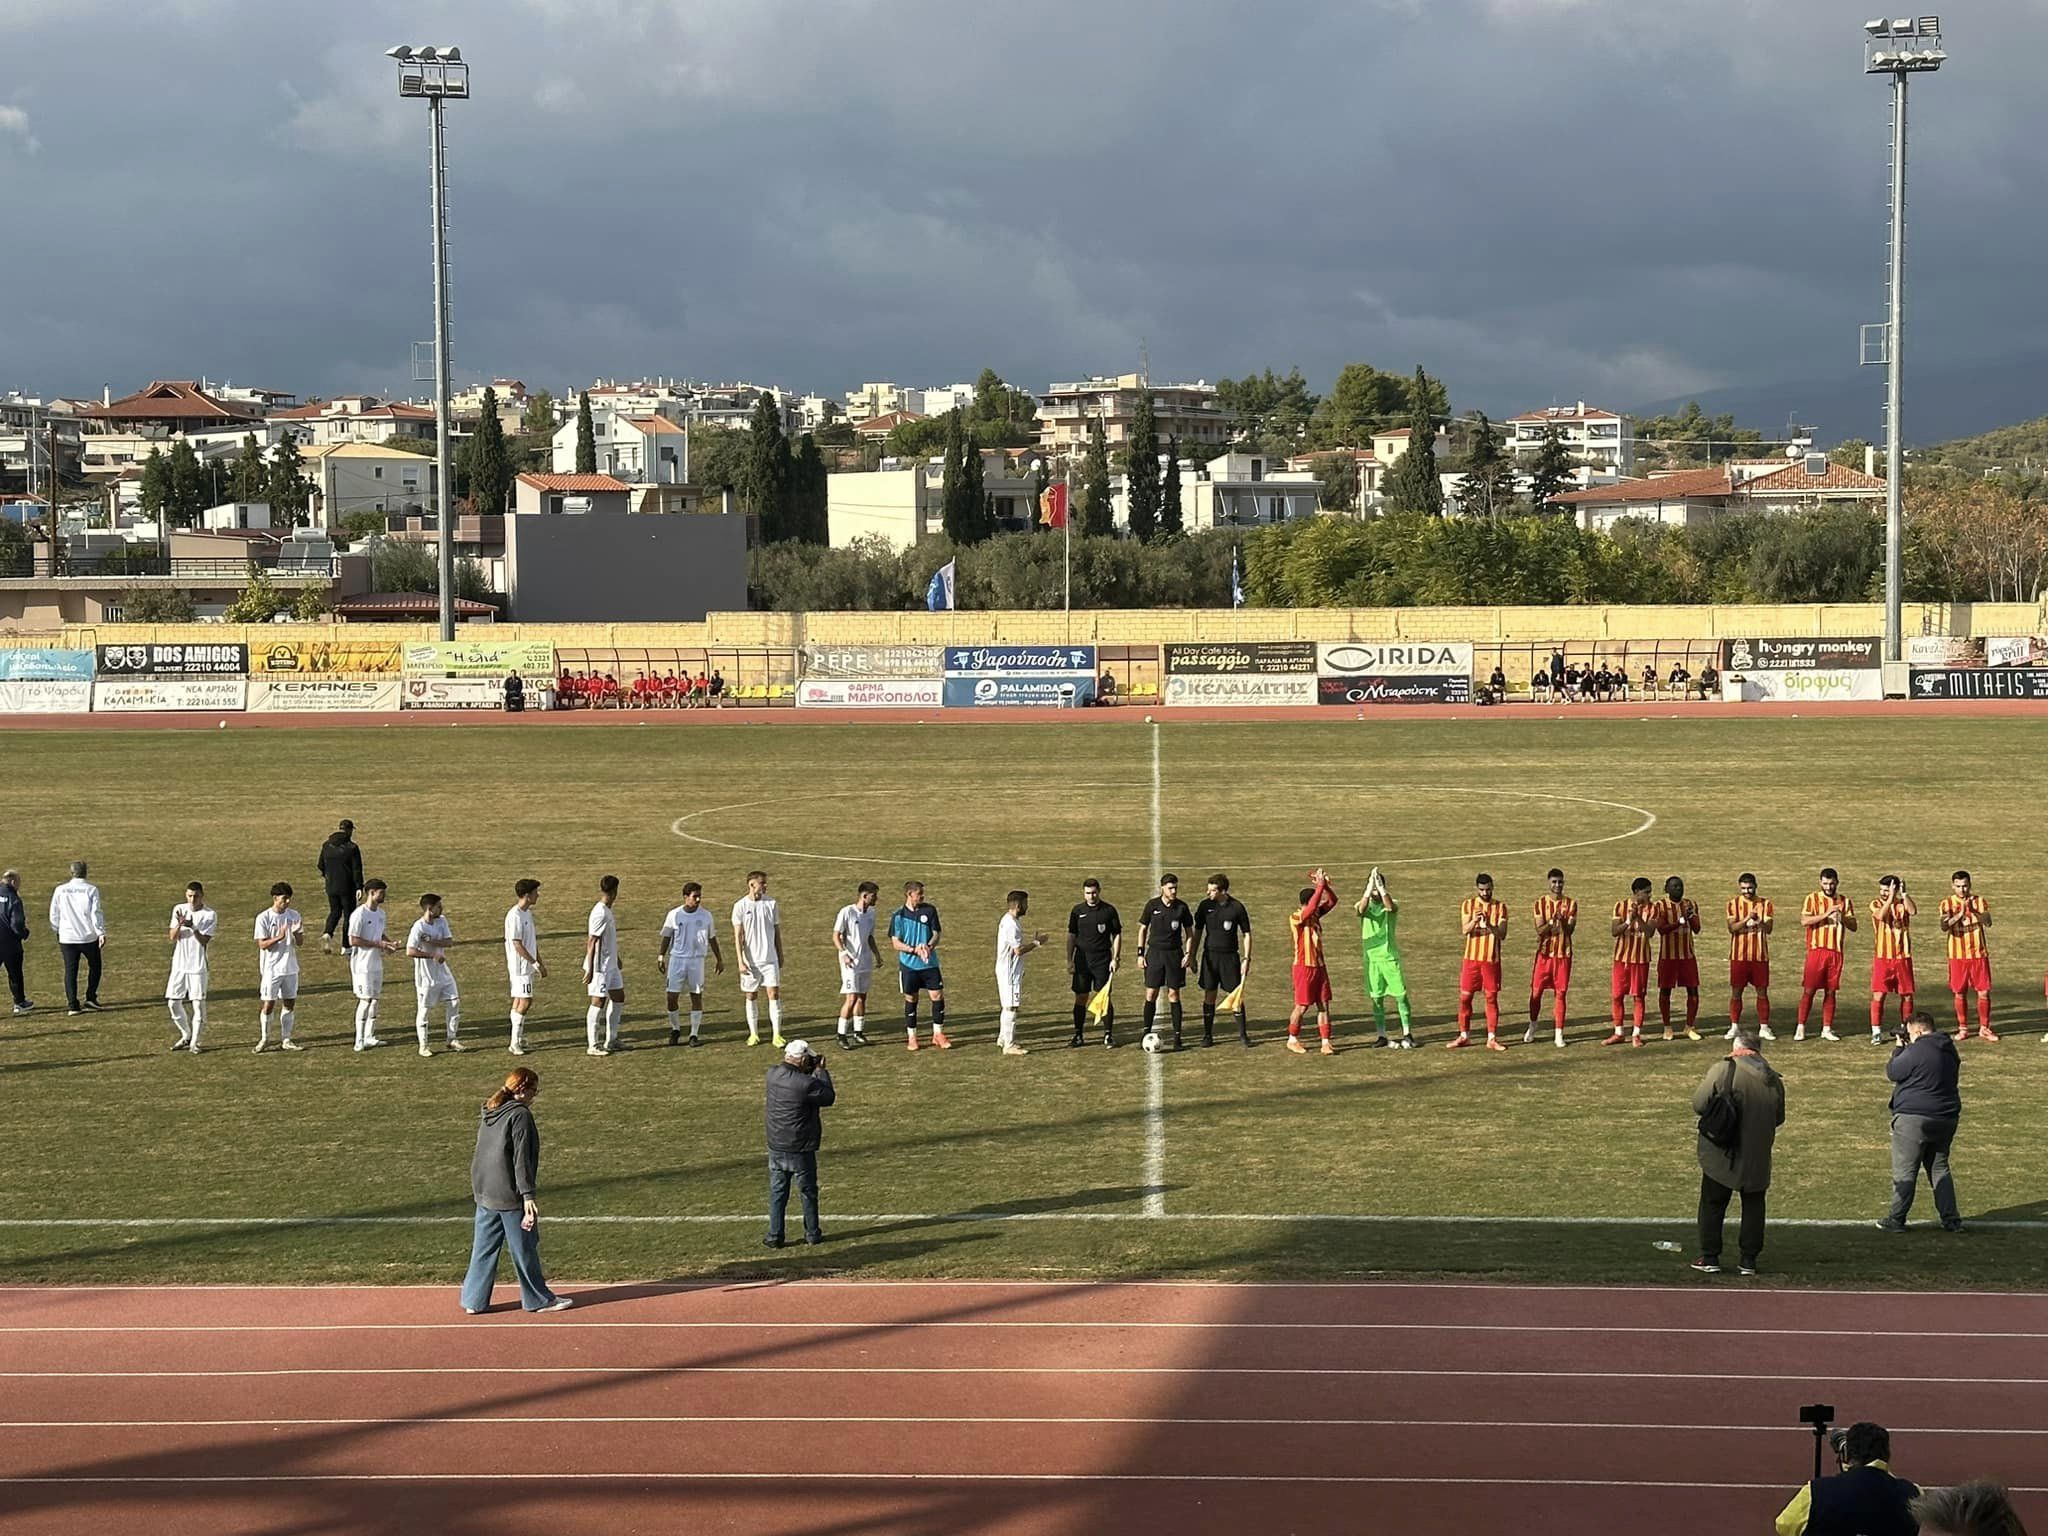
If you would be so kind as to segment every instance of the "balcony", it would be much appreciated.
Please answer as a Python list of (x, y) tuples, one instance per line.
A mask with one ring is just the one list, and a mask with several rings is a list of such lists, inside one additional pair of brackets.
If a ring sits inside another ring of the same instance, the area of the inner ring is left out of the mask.
[(122, 552), (99, 555), (49, 557), (22, 549), (11, 549), (0, 554), (0, 578), (112, 580), (145, 577), (166, 578), (195, 583), (243, 582), (256, 567), (274, 580), (313, 579), (330, 582), (336, 576), (337, 562), (332, 556), (296, 560), (168, 557), (152, 552)]

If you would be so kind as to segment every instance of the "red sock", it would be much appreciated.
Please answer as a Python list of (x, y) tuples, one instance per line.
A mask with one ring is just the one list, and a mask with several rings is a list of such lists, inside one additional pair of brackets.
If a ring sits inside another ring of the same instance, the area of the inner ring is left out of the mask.
[(1883, 1024), (1884, 1003), (1882, 995), (1873, 996), (1870, 1010), (1872, 1032), (1881, 1032)]
[(1796, 1015), (1798, 1027), (1802, 1029), (1807, 1025), (1810, 1016), (1813, 993), (1806, 991), (1802, 991), (1798, 1005)]
[(1672, 1026), (1671, 996), (1669, 991), (1660, 990), (1658, 1007), (1662, 1025), (1668, 1031)]
[(1611, 998), (1610, 1010), (1612, 1026), (1615, 1033), (1620, 1033), (1622, 1029), (1623, 1019), (1624, 999), (1620, 996), (1615, 996)]
[(1485, 1012), (1488, 1035), (1497, 1033), (1500, 1018), (1498, 998), (1497, 994), (1490, 993), (1485, 996)]
[(1961, 1032), (1967, 1033), (1968, 1027), (1968, 1002), (1964, 993), (1958, 992), (1952, 994), (1953, 1007), (1958, 1027)]
[(1529, 1023), (1533, 1026), (1539, 1021), (1541, 1010), (1541, 994), (1532, 994), (1529, 1000)]
[(1835, 1021), (1836, 1007), (1836, 997), (1832, 994), (1824, 994), (1822, 1002), (1822, 1016), (1824, 1028), (1832, 1029)]
[(1738, 994), (1732, 998), (1730, 1008), (1730, 1019), (1731, 1025), (1739, 1025), (1742, 1014), (1742, 997)]
[(1691, 1031), (1696, 1025), (1699, 1005), (1699, 998), (1696, 992), (1688, 991), (1686, 1001), (1686, 1028)]
[(1646, 998), (1639, 993), (1634, 1000), (1633, 1018), (1634, 1032), (1640, 1034), (1645, 1021), (1646, 1007)]
[(1980, 1032), (1989, 1032), (1991, 1021), (1991, 1000), (1988, 991), (1979, 993), (1977, 999), (1978, 1020)]
[(1321, 1039), (1327, 1042), (1331, 1037), (1332, 1026), (1327, 1016), (1318, 1019), (1318, 1032)]
[(1770, 1023), (1770, 1004), (1767, 996), (1759, 993), (1756, 1000), (1756, 1009), (1760, 1028), (1768, 1028)]
[(1901, 994), (1901, 1007), (1900, 1018), (1902, 1027), (1911, 1016), (1915, 1006), (1915, 994)]
[(1301, 1030), (1300, 1022), (1299, 1018), (1293, 1018), (1289, 1020), (1288, 1033), (1291, 1038), (1299, 1038)]
[(1470, 994), (1464, 994), (1460, 997), (1457, 1013), (1458, 1032), (1462, 1035), (1468, 1033), (1472, 1010), (1472, 1000)]
[(1561, 1031), (1565, 1028), (1567, 1006), (1565, 994), (1560, 992), (1554, 995), (1554, 1028)]

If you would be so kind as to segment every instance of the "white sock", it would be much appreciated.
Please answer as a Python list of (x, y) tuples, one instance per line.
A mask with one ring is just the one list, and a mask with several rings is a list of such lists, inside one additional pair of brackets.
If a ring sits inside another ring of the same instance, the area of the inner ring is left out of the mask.
[(294, 1011), (290, 1006), (286, 1006), (281, 1012), (280, 1019), (280, 1038), (287, 1041), (291, 1039), (294, 1026)]
[(523, 1046), (523, 1016), (519, 1011), (514, 1010), (509, 1013), (511, 1028), (511, 1044), (518, 1046)]
[(368, 1034), (367, 1023), (369, 1006), (367, 1000), (358, 999), (354, 1014), (354, 1047), (359, 1050), (365, 1046)]
[(852, 1025), (853, 1033), (858, 1036), (864, 1033), (865, 1017), (863, 1012), (857, 1011), (852, 1015)]
[(172, 1020), (178, 1032), (180, 1045), (189, 1041), (189, 1033), (183, 1001), (178, 999), (170, 999), (167, 1006)]
[(271, 1015), (267, 1012), (259, 1012), (259, 1044), (267, 1043), (269, 1035), (269, 1025)]
[(192, 1005), (192, 1018), (189, 1044), (195, 1047), (199, 1046), (201, 1033), (206, 1017), (206, 1005), (204, 999), (198, 999)]
[(608, 1001), (607, 1016), (607, 1035), (606, 1044), (608, 1049), (616, 1046), (618, 1042), (623, 1018), (623, 1003), (615, 998)]
[(669, 1009), (666, 1015), (667, 1024), (671, 1034), (680, 1033), (680, 1015), (677, 1009)]
[(699, 1037), (703, 1016), (702, 1009), (691, 1009), (690, 1014), (690, 1020), (689, 1031), (692, 1038)]
[(745, 1015), (750, 1036), (758, 1035), (758, 1014), (756, 998), (752, 994), (748, 994), (745, 999)]
[(836, 1033), (841, 1036), (845, 1036), (849, 1032), (850, 1017), (842, 1014), (837, 1020)]
[(445, 1025), (447, 1041), (453, 1043), (458, 1039), (459, 1016), (459, 999), (452, 999), (447, 1003)]
[(586, 1029), (588, 1046), (592, 1049), (600, 1048), (602, 1042), (600, 1034), (604, 1012), (603, 999), (593, 1000), (587, 1010)]
[(419, 1003), (416, 1013), (416, 1035), (419, 1046), (423, 1049), (428, 1048), (429, 1030), (429, 1013), (426, 1003)]
[(781, 1035), (782, 1013), (779, 999), (771, 999), (768, 1006), (772, 1032), (777, 1038)]
[(1014, 1043), (1016, 1020), (1015, 1010), (1005, 1008), (1000, 1013), (998, 1045), (1006, 1047)]

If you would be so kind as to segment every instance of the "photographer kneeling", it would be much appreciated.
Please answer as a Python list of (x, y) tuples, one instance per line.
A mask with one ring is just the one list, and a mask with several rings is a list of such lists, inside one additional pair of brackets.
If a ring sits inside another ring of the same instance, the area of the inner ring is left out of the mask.
[(1921, 1491), (1914, 1483), (1890, 1474), (1888, 1464), (1890, 1445), (1888, 1431), (1877, 1424), (1859, 1421), (1829, 1436), (1840, 1470), (1836, 1475), (1814, 1479), (1799, 1490), (1774, 1522), (1777, 1536), (1917, 1536), (1919, 1522), (1908, 1507)]
[(1949, 1154), (1961, 1113), (1959, 1086), (1960, 1057), (1954, 1045), (1923, 1010), (1912, 1013), (1887, 1065), (1887, 1077), (1895, 1084), (1890, 1101), (1892, 1142), (1893, 1198), (1888, 1216), (1876, 1224), (1882, 1231), (1904, 1231), (1922, 1169), (1926, 1170), (1942, 1227), (1951, 1233), (1963, 1230), (1949, 1165)]
[(817, 1153), (822, 1137), (820, 1110), (835, 1103), (836, 1094), (829, 1072), (803, 1039), (789, 1042), (783, 1061), (768, 1071), (766, 1082), (766, 1129), (770, 1180), (768, 1226), (763, 1246), (780, 1249), (784, 1243), (784, 1220), (790, 1185), (793, 1179), (800, 1195), (806, 1243), (815, 1245), (823, 1241), (818, 1208)]

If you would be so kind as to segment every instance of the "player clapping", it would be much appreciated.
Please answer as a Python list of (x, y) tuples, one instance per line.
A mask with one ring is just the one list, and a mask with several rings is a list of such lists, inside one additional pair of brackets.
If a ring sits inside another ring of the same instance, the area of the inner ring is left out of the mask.
[(1695, 943), (1702, 926), (1698, 904), (1685, 896), (1684, 879), (1673, 874), (1664, 883), (1665, 896), (1652, 907), (1652, 917), (1659, 934), (1658, 983), (1660, 1016), (1666, 1042), (1674, 1039), (1671, 1003), (1673, 989), (1682, 986), (1686, 992), (1685, 1034), (1689, 1040), (1698, 1041), (1702, 1038), (1696, 1027), (1700, 996), (1700, 981)]
[(1949, 980), (1957, 1023), (1956, 1041), (1963, 1042), (1969, 1035), (1969, 997), (1973, 990), (1976, 995), (1979, 1040), (1995, 1042), (2000, 1038), (1991, 1028), (1991, 976), (1987, 934), (1992, 921), (1986, 900), (1973, 892), (1970, 873), (1959, 869), (1952, 875), (1952, 894), (1944, 898), (1939, 907), (1939, 923), (1947, 937)]
[(1389, 999), (1395, 1002), (1401, 1027), (1399, 1048), (1414, 1048), (1410, 1005), (1398, 940), (1399, 905), (1391, 895), (1382, 871), (1375, 865), (1369, 876), (1366, 889), (1354, 909), (1360, 918), (1364, 981), (1374, 1018), (1376, 1048), (1390, 1045), (1384, 1008)]
[(1655, 925), (1651, 913), (1651, 881), (1640, 876), (1632, 882), (1628, 898), (1614, 907), (1610, 928), (1614, 943), (1611, 988), (1612, 1033), (1602, 1044), (1614, 1045), (1622, 1042), (1625, 1004), (1633, 999), (1633, 1028), (1628, 1038), (1632, 1047), (1641, 1048), (1646, 1007), (1650, 937)]
[(1801, 918), (1806, 944), (1801, 996), (1798, 1008), (1794, 1041), (1804, 1040), (1815, 994), (1821, 996), (1823, 1041), (1838, 1041), (1834, 1027), (1837, 999), (1845, 961), (1847, 933), (1857, 929), (1857, 917), (1853, 902), (1841, 893), (1838, 872), (1831, 867), (1820, 870), (1819, 888), (1804, 899)]
[(446, 956), (455, 941), (439, 894), (428, 893), (419, 898), (420, 915), (407, 934), (406, 953), (414, 962), (414, 982), (417, 1002), (416, 1029), (420, 1057), (432, 1057), (429, 1041), (431, 1011), (437, 1003), (445, 1008), (445, 1048), (458, 1053), (466, 1048), (459, 1042), (459, 992)]
[[(168, 1010), (179, 1037), (172, 1049), (198, 1053), (205, 1016), (209, 981), (208, 948), (217, 930), (218, 914), (205, 901), (202, 883), (193, 880), (185, 889), (185, 900), (172, 910), (167, 936), (172, 945), (172, 962), (165, 993)], [(191, 1010), (189, 1027), (185, 1011), (188, 1004)]]
[(1906, 894), (1901, 877), (1887, 874), (1880, 879), (1878, 896), (1870, 905), (1874, 936), (1870, 1018), (1873, 1044), (1882, 1041), (1885, 997), (1895, 994), (1900, 998), (1900, 1025), (1902, 1030), (1914, 1011), (1915, 984), (1911, 942), (1911, 921), (1917, 914), (1917, 902)]
[(1577, 909), (1576, 900), (1565, 894), (1566, 879), (1562, 869), (1552, 868), (1547, 875), (1547, 894), (1536, 899), (1532, 909), (1536, 946), (1531, 978), (1527, 1029), (1524, 1044), (1534, 1044), (1544, 993), (1550, 991), (1554, 1005), (1554, 1046), (1564, 1048)]
[(1730, 1039), (1734, 1038), (1741, 1019), (1745, 991), (1754, 988), (1761, 1039), (1775, 1040), (1770, 1027), (1769, 978), (1769, 936), (1774, 928), (1774, 904), (1759, 897), (1757, 876), (1746, 872), (1738, 878), (1738, 894), (1727, 904), (1726, 919), (1730, 940)]
[(383, 958), (400, 947), (387, 937), (388, 914), (384, 911), (388, 889), (385, 881), (373, 877), (363, 883), (361, 903), (351, 913), (345, 931), (352, 993), (356, 1001), (353, 1049), (359, 1053), (386, 1044), (375, 1034), (384, 981)]
[(1297, 1054), (1307, 1054), (1300, 1038), (1302, 1018), (1311, 1007), (1316, 1011), (1321, 1055), (1333, 1055), (1331, 1010), (1332, 991), (1326, 963), (1321, 926), (1322, 917), (1335, 907), (1337, 899), (1322, 868), (1318, 867), (1311, 876), (1312, 884), (1300, 892), (1300, 909), (1289, 918), (1293, 941), (1294, 1004), (1288, 1023), (1287, 1050)]
[(278, 1019), (281, 1050), (296, 1052), (304, 1049), (292, 1039), (294, 1010), (300, 974), (299, 950), (303, 940), (303, 917), (291, 904), (294, 893), (289, 882), (277, 882), (271, 889), (271, 903), (255, 920), (254, 935), (259, 952), (259, 1040), (254, 1052), (261, 1053), (267, 1046), (272, 1016)]
[(1469, 1031), (1474, 993), (1483, 994), (1488, 1050), (1506, 1050), (1498, 1039), (1501, 974), (1501, 946), (1509, 920), (1505, 904), (1496, 899), (1492, 876), (1481, 872), (1475, 879), (1475, 894), (1461, 903), (1461, 933), (1463, 944), (1457, 1021), (1458, 1035), (1446, 1048), (1459, 1049), (1470, 1045)]
[(935, 1049), (950, 1049), (951, 1043), (944, 1030), (945, 1008), (942, 971), (937, 951), (943, 933), (937, 908), (925, 900), (923, 883), (914, 880), (905, 883), (903, 904), (891, 918), (890, 933), (892, 948), (897, 955), (907, 1032), (907, 1049), (918, 1050), (917, 1011), (920, 993), (929, 997), (932, 1011), (931, 1043)]

